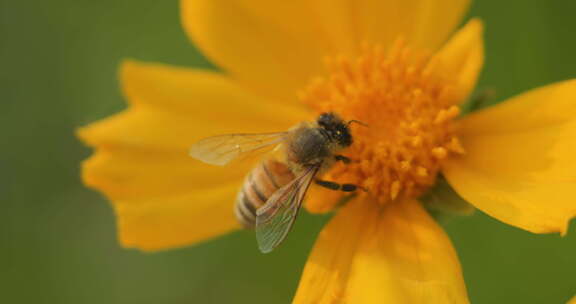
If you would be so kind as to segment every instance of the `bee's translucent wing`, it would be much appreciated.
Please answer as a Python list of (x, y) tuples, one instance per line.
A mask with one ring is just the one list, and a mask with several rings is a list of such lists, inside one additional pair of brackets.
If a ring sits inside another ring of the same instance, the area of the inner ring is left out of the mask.
[(191, 148), (189, 154), (193, 157), (206, 163), (214, 165), (223, 166), (242, 155), (250, 153), (281, 142), (286, 138), (287, 132), (278, 132), (274, 133), (237, 134), (222, 135), (205, 138), (195, 143)]
[(283, 241), (293, 225), (306, 192), (312, 180), (315, 176), (321, 166), (314, 166), (308, 168), (291, 182), (274, 193), (268, 200), (264, 206), (257, 210), (256, 225), (256, 235), (260, 251), (264, 253), (270, 252), (275, 248)]

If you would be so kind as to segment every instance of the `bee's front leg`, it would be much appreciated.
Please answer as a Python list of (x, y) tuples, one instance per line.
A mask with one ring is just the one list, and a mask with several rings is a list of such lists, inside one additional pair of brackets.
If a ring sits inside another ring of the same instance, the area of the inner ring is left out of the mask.
[(366, 189), (354, 184), (340, 184), (332, 181), (328, 181), (317, 179), (316, 178), (315, 183), (318, 185), (326, 188), (331, 190), (347, 192), (353, 192), (359, 189), (366, 191)]

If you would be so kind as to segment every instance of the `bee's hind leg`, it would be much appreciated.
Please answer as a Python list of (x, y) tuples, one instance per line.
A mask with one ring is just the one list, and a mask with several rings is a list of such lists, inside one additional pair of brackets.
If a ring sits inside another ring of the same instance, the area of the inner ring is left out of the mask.
[(366, 189), (354, 184), (340, 184), (335, 182), (316, 179), (315, 182), (318, 185), (326, 188), (332, 190), (337, 191), (350, 192), (354, 192), (359, 189), (366, 191)]

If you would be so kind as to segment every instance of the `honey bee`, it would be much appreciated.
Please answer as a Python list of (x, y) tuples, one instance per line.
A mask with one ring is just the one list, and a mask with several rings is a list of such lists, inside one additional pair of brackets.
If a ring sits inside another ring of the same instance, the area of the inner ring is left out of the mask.
[(312, 181), (321, 186), (334, 190), (349, 192), (357, 191), (358, 186), (351, 184), (343, 184), (317, 179), (317, 175), (331, 167), (335, 161), (350, 162), (349, 158), (336, 153), (352, 144), (353, 140), (348, 126), (354, 122), (363, 124), (357, 120), (344, 121), (334, 113), (323, 113), (313, 122), (303, 122), (284, 132), (251, 134), (232, 134), (209, 137), (199, 141), (191, 147), (190, 156), (209, 164), (223, 166), (244, 155), (270, 147), (277, 147), (283, 156), (279, 158), (268, 157), (259, 162), (246, 177), (236, 199), (234, 211), (239, 222), (246, 228), (255, 228), (257, 241), (261, 252), (268, 253), (278, 246), (286, 237), (293, 225), (306, 193)]

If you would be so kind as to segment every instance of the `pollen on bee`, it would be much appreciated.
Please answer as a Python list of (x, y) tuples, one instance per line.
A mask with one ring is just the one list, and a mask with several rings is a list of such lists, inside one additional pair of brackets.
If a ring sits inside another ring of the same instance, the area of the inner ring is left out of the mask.
[(437, 71), (434, 58), (425, 52), (412, 49), (400, 39), (387, 50), (381, 46), (364, 46), (357, 57), (338, 56), (327, 60), (328, 74), (321, 78), (315, 78), (300, 95), (301, 100), (319, 112), (333, 111), (345, 119), (359, 120), (368, 125), (368, 128), (352, 128), (354, 142), (347, 153), (361, 161), (336, 166), (327, 173), (327, 179), (357, 184), (370, 190), (367, 194), (380, 203), (419, 196), (434, 183), (442, 162), (453, 155), (465, 153), (456, 135), (456, 119), (460, 114), (459, 102), (453, 94), (449, 94), (455, 84), (449, 83), (446, 76)]

